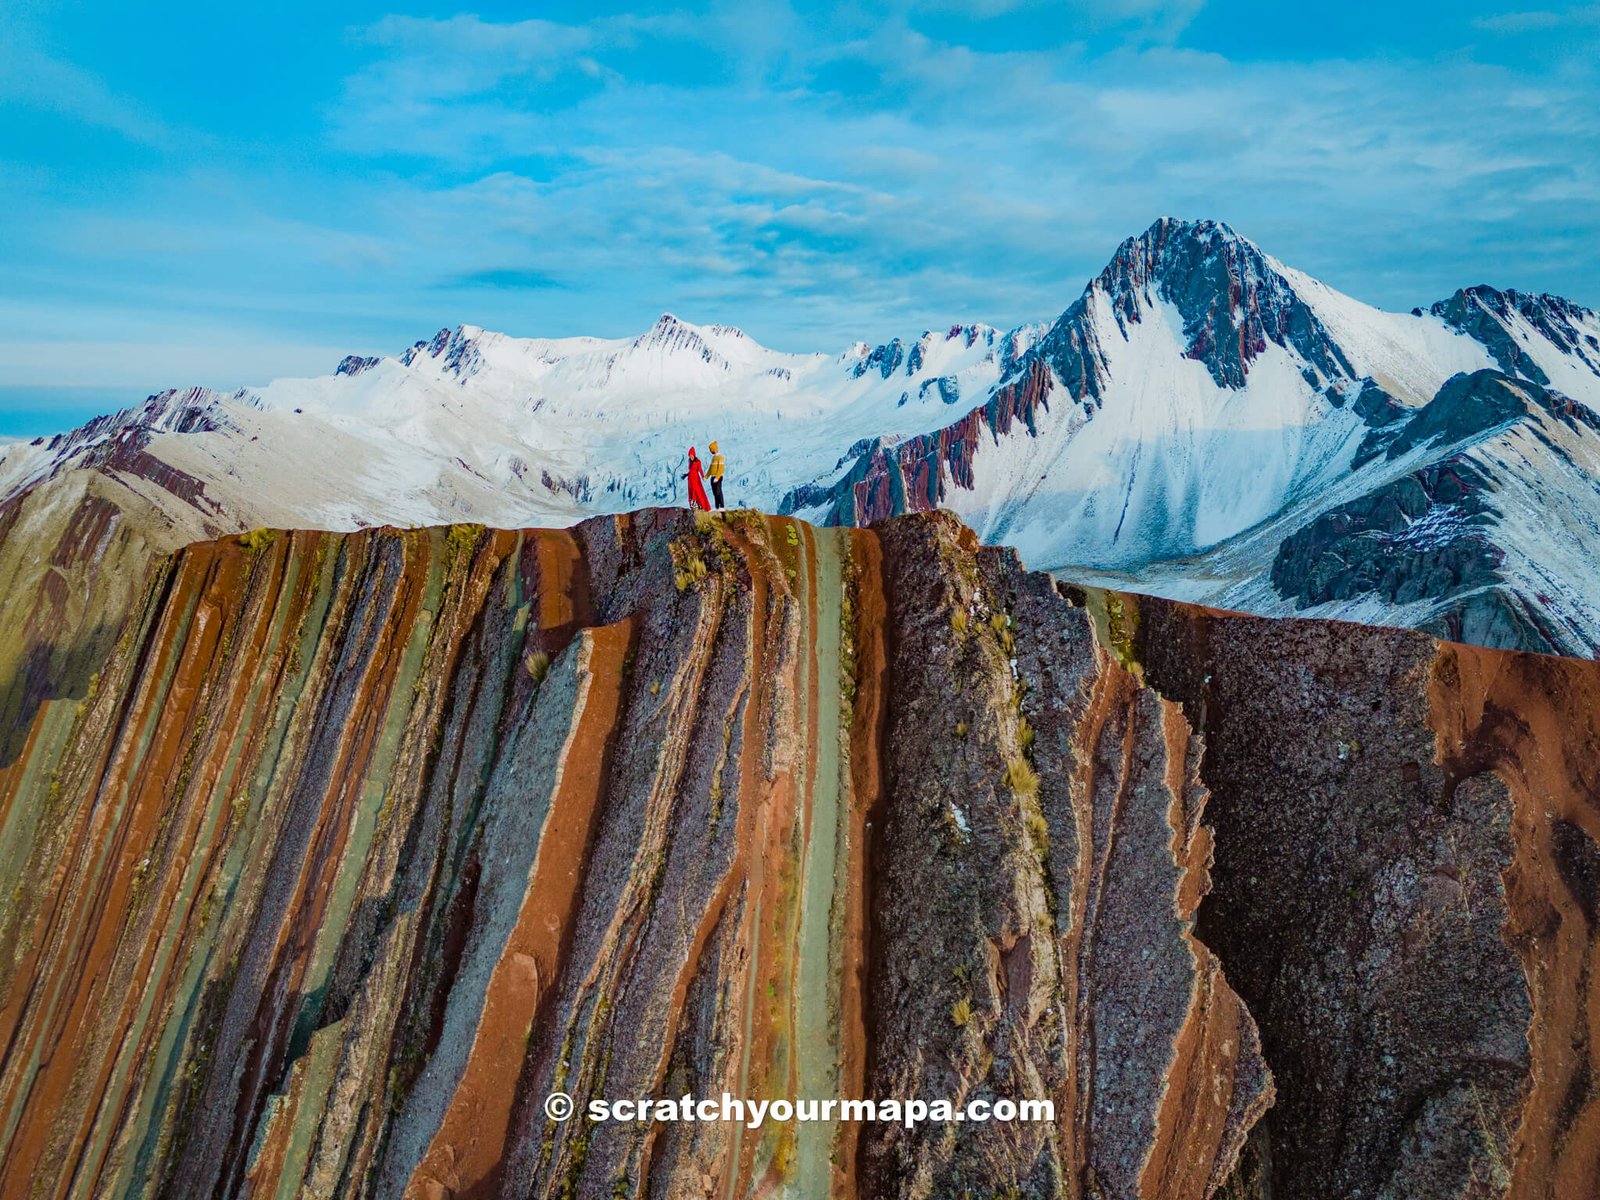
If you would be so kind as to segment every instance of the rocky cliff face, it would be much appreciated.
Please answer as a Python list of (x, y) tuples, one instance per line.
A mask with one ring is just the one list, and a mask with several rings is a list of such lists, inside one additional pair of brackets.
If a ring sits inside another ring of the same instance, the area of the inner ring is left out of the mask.
[[(69, 653), (40, 628), (34, 670), (6, 676), (8, 712), (23, 713), (0, 768), (0, 1196), (499, 1196), (1534, 1197), (1587, 1195), (1600, 1168), (1591, 972), (1600, 902), (1600, 665), (1444, 645), (1417, 633), (1239, 616), (1055, 583), (938, 513), (848, 530), (738, 513), (716, 521), (662, 509), (586, 522), (570, 531), (429, 530), (259, 534), (196, 545), (160, 562), (95, 644)], [(553, 1123), (541, 1106), (552, 1090), (588, 1097), (1052, 1099), (1056, 1120), (1040, 1124)]]

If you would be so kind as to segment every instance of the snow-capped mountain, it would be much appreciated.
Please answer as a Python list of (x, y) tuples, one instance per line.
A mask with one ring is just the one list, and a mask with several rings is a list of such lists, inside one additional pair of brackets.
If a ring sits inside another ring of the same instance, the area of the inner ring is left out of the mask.
[(1377, 311), (1277, 262), (1221, 223), (1163, 221), (1124, 243), (1106, 269), (1001, 381), (986, 404), (910, 440), (883, 437), (860, 449), (831, 476), (791, 492), (785, 507), (818, 520), (861, 523), (903, 508), (951, 507), (987, 541), (1016, 545), (1026, 561), (1067, 574), (1108, 580), (1164, 595), (1263, 613), (1301, 612), (1423, 627), (1464, 640), (1588, 654), (1600, 645), (1600, 448), (1592, 414), (1600, 408), (1600, 317), (1559, 298), (1473, 288), (1411, 315)]
[(1121, 248), (1058, 320), (1004, 332), (976, 323), (818, 355), (770, 351), (733, 326), (691, 324), (667, 313), (636, 339), (519, 339), (463, 325), (387, 358), (345, 358), (331, 375), (222, 394), (201, 389), (166, 393), (52, 439), (0, 447), (0, 536), (100, 537), (125, 524), (154, 550), (256, 526), (351, 528), (373, 524), (562, 525), (585, 515), (682, 501), (685, 448), (718, 439), (729, 462), (728, 500), (846, 524), (939, 505), (955, 509), (985, 540), (1015, 545), (1029, 565), (1191, 600), (1267, 613), (1304, 612), (1418, 626), (1485, 643), (1593, 654), (1600, 636), (1600, 316), (1561, 299), (1476, 287), (1410, 315), (1379, 312), (1283, 265), (1221, 223), (1162, 220)]
[(636, 339), (518, 339), (464, 325), (419, 342), (395, 358), (347, 358), (326, 378), (281, 380), (259, 389), (224, 394), (202, 389), (168, 392), (68, 434), (7, 448), (0, 458), (0, 503), (82, 468), (109, 470), (191, 538), (266, 524), (343, 529), (382, 523), (413, 525), (465, 521), (510, 525), (566, 523), (588, 514), (682, 501), (686, 448), (720, 437), (730, 457), (730, 496), (772, 505), (798, 483), (832, 470), (844, 448), (869, 435), (909, 436), (986, 397), (1040, 330), (1026, 328), (1006, 335), (983, 325), (961, 326), (874, 348), (859, 344), (838, 355), (772, 352), (732, 326), (697, 326), (666, 314)]

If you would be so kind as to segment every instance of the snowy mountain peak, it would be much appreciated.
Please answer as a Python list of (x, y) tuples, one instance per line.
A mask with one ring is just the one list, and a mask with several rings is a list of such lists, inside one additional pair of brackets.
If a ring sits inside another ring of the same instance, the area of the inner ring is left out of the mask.
[(960, 340), (969, 348), (981, 341), (992, 346), (1000, 332), (988, 324), (978, 322), (965, 324), (954, 324), (940, 334), (936, 331), (926, 331), (923, 336), (923, 340), (931, 340), (941, 335), (946, 342)]
[[(651, 328), (634, 340), (631, 348), (642, 351), (660, 351), (669, 356), (684, 355), (727, 371), (731, 365), (726, 357), (714, 349), (706, 337), (707, 333), (727, 333), (723, 327), (714, 327), (704, 330), (665, 311)], [(742, 339), (743, 333), (735, 329), (731, 334)]]
[[(853, 379), (876, 374), (887, 380), (896, 375), (922, 380), (921, 391), (937, 385), (938, 380), (984, 364), (997, 364), (1000, 372), (1008, 370), (1018, 356), (1036, 341), (1044, 327), (1036, 325), (1022, 327), (1006, 335), (982, 322), (956, 323), (944, 328), (924, 330), (914, 341), (897, 338), (876, 346), (857, 341), (838, 358), (841, 363), (848, 363)], [(946, 383), (942, 390), (949, 394), (953, 385)]]
[(1532, 322), (1560, 322), (1569, 327), (1595, 320), (1596, 313), (1563, 297), (1547, 293), (1528, 293), (1513, 289), (1500, 290), (1484, 283), (1461, 289), (1449, 300), (1435, 305), (1435, 309), (1458, 302), (1474, 303), (1503, 317), (1514, 309)]
[(1182, 287), (1206, 264), (1219, 261), (1229, 269), (1229, 275), (1243, 283), (1262, 281), (1273, 275), (1266, 256), (1254, 244), (1221, 221), (1209, 220), (1192, 221), (1162, 216), (1141, 234), (1124, 239), (1096, 281), (1110, 296), (1141, 289), (1156, 283)]
[(1429, 313), (1482, 344), (1505, 373), (1545, 386), (1555, 383), (1572, 389), (1572, 378), (1551, 378), (1565, 375), (1574, 368), (1600, 378), (1600, 315), (1559, 296), (1496, 289), (1484, 284), (1459, 290), (1448, 299), (1434, 304)]
[(482, 365), (482, 359), (479, 342), (484, 335), (484, 330), (474, 326), (462, 325), (454, 329), (441, 328), (431, 340), (415, 342), (401, 357), (400, 362), (408, 368), (424, 358), (436, 360), (441, 373), (449, 374), (462, 381), (478, 372)]
[(1259, 248), (1225, 222), (1208, 218), (1193, 220), (1164, 216), (1154, 221), (1143, 233), (1125, 240), (1123, 247), (1131, 245), (1142, 247), (1148, 255), (1180, 246), (1192, 247), (1206, 253), (1233, 253), (1261, 255)]
[(894, 338), (890, 342), (874, 347), (857, 361), (852, 370), (854, 377), (859, 378), (872, 371), (879, 373), (886, 380), (898, 370), (906, 360), (907, 345), (899, 338)]
[(381, 362), (382, 358), (354, 355), (346, 355), (335, 368), (335, 376), (355, 376), (373, 368)]
[(982, 323), (961, 324), (957, 323), (944, 330), (925, 330), (907, 355), (906, 370), (907, 375), (916, 375), (940, 347), (953, 344), (953, 348), (970, 350), (981, 345), (985, 349), (993, 347), (999, 334), (993, 327)]
[(1088, 291), (1105, 295), (1125, 336), (1129, 325), (1140, 322), (1152, 304), (1162, 302), (1174, 305), (1181, 317), (1187, 357), (1203, 362), (1219, 385), (1235, 389), (1243, 387), (1252, 362), (1273, 343), (1293, 351), (1326, 379), (1349, 378), (1356, 374), (1343, 352), (1273, 259), (1221, 221), (1187, 221), (1163, 217), (1141, 235), (1126, 240)]
[(651, 327), (642, 337), (647, 337), (653, 334), (665, 336), (676, 330), (686, 328), (691, 329), (695, 328), (691, 323), (681, 320), (674, 314), (668, 311), (663, 311)]

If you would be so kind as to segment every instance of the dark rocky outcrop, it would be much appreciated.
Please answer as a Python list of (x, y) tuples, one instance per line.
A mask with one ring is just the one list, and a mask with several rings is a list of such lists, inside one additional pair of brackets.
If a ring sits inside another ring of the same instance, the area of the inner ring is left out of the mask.
[(347, 355), (340, 361), (335, 370), (335, 375), (345, 375), (352, 376), (361, 374), (379, 364), (383, 360), (378, 357), (367, 356)]
[(1330, 510), (1284, 540), (1274, 560), (1271, 579), (1280, 594), (1294, 597), (1303, 604), (1317, 604), (1374, 593), (1393, 605), (1441, 599), (1497, 582), (1496, 569), (1504, 555), (1488, 538), (1486, 481), (1473, 463), (1457, 458), (1412, 472), (1357, 499)]
[[(1393, 605), (1435, 604), (1436, 613), (1417, 624), (1428, 632), (1458, 640), (1555, 652), (1563, 645), (1544, 613), (1500, 589), (1504, 550), (1494, 539), (1496, 481), (1482, 461), (1455, 448), (1471, 445), (1497, 429), (1522, 423), (1555, 450), (1547, 422), (1600, 432), (1600, 418), (1559, 393), (1492, 369), (1452, 376), (1432, 399), (1401, 424), (1387, 417), (1365, 437), (1353, 461), (1358, 468), (1377, 459), (1392, 461), (1434, 447), (1442, 457), (1327, 511), (1281, 541), (1269, 575), (1276, 591), (1303, 606), (1373, 596)], [(1388, 411), (1382, 400), (1376, 400), (1377, 412)]]
[(1593, 314), (1563, 297), (1546, 294), (1532, 294), (1480, 285), (1458, 290), (1452, 296), (1431, 306), (1430, 313), (1483, 345), (1506, 374), (1548, 387), (1550, 378), (1513, 336), (1510, 325), (1519, 319), (1551, 342), (1556, 349), (1581, 361), (1600, 374), (1600, 346), (1578, 326)]
[(1095, 284), (1110, 298), (1121, 325), (1141, 320), (1141, 295), (1151, 292), (1176, 306), (1182, 317), (1189, 357), (1204, 363), (1220, 387), (1243, 388), (1251, 361), (1271, 343), (1293, 348), (1328, 379), (1353, 376), (1353, 368), (1316, 315), (1259, 249), (1220, 221), (1191, 222), (1162, 217), (1141, 236), (1125, 241)]
[(896, 372), (906, 360), (906, 350), (904, 342), (896, 337), (889, 343), (876, 347), (858, 361), (852, 369), (852, 374), (858, 378), (870, 371), (875, 371), (886, 379)]
[[(401, 365), (409, 366), (419, 358), (425, 355), (441, 360), (444, 367), (461, 381), (478, 372), (481, 366), (481, 352), (476, 334), (464, 326), (455, 329), (443, 328), (429, 341), (420, 340), (401, 354)], [(646, 338), (660, 332), (663, 321), (658, 321), (657, 325), (641, 337)]]
[(1502, 425), (1532, 417), (1547, 417), (1575, 428), (1581, 425), (1592, 431), (1600, 431), (1600, 419), (1590, 409), (1538, 384), (1511, 378), (1493, 369), (1457, 375), (1446, 381), (1432, 400), (1417, 411), (1396, 438), (1385, 447), (1385, 456), (1392, 460), (1430, 442), (1442, 447), (1474, 439)]
[(1369, 426), (1379, 429), (1389, 426), (1409, 415), (1411, 411), (1370, 378), (1364, 378), (1351, 408)]

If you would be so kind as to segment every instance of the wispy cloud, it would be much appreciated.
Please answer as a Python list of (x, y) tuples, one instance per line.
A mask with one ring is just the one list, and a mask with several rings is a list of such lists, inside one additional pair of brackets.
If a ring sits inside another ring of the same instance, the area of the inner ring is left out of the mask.
[(908, 11), (944, 14), (955, 14), (986, 19), (1037, 13), (1047, 10), (1068, 13), (1081, 28), (1100, 29), (1123, 27), (1175, 37), (1206, 7), (1207, 0), (911, 0)]
[[(0, 340), (0, 362), (7, 363), (6, 389), (33, 389), (27, 394), (47, 402), (59, 389), (128, 388), (124, 403), (169, 386), (199, 384), (231, 389), (240, 378), (261, 381), (282, 377), (327, 374), (350, 347), (307, 345), (303, 340), (268, 340), (248, 330), (198, 329), (182, 340), (112, 340), (79, 338)], [(180, 381), (167, 375), (177, 358), (189, 364), (189, 373)]]
[(172, 145), (176, 135), (166, 124), (152, 116), (136, 101), (109, 88), (100, 77), (47, 50), (19, 20), (0, 21), (0, 97), (0, 106), (11, 105), (21, 109), (52, 113), (94, 127), (109, 130), (137, 143), (159, 148)]
[[(628, 66), (636, 30), (625, 23), (491, 27), (475, 18), (455, 18), (412, 57), (410, 37), (379, 39), (398, 56), (364, 69), (347, 90), (339, 128), (371, 152), (434, 156), (460, 172), (514, 158), (527, 164), (439, 192), (440, 205), (476, 204), (479, 222), (538, 242), (538, 253), (516, 256), (543, 276), (619, 281), (702, 300), (734, 315), (771, 297), (833, 301), (825, 316), (784, 315), (788, 333), (972, 313), (1006, 321), (1056, 312), (1116, 240), (1163, 212), (1224, 215), (1286, 257), (1303, 256), (1356, 291), (1425, 244), (1487, 245), (1556, 194), (1600, 205), (1600, 153), (1600, 111), (1572, 102), (1570, 90), (1469, 61), (1233, 62), (1214, 54), (1135, 44), (1109, 54), (970, 49), (891, 24), (864, 38), (789, 40), (790, 83), (753, 92), (748, 74), (710, 71), (717, 83), (667, 84), (635, 78)], [(743, 23), (699, 27), (704, 54), (744, 53)], [(1417, 272), (1408, 304), (1452, 282), (1438, 269)], [(1172, 12), (1174, 7), (1130, 0), (1118, 10), (1132, 19)], [(529, 88), (514, 104), (495, 82), (516, 71)], [(393, 128), (395, 111), (413, 115), (404, 131)]]
[(1492, 33), (1517, 34), (1549, 31), (1567, 27), (1600, 26), (1600, 4), (1558, 10), (1529, 10), (1495, 14), (1474, 18), (1473, 27)]

